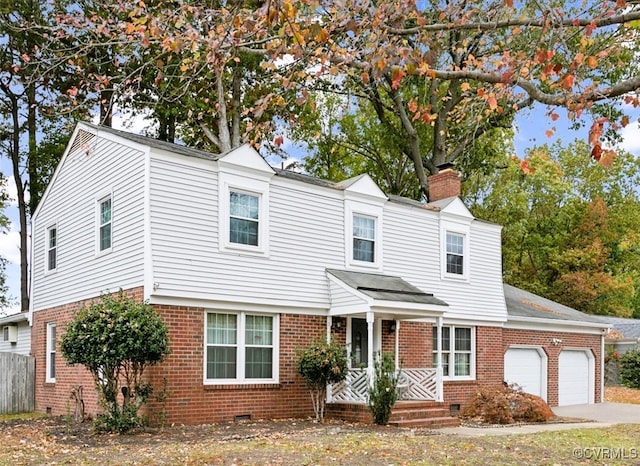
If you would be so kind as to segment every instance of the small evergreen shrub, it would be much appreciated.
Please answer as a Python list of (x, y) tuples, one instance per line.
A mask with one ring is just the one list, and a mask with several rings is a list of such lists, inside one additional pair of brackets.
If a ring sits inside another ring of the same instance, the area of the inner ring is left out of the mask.
[(469, 404), (465, 405), (461, 412), (461, 417), (476, 422), (484, 424), (508, 424), (526, 422), (545, 422), (554, 417), (554, 413), (540, 397), (526, 393), (514, 387), (504, 386), (497, 387), (484, 387), (479, 390)]
[(620, 381), (622, 385), (629, 388), (640, 389), (640, 349), (637, 349), (628, 351), (619, 358), (619, 373)]
[(347, 353), (345, 347), (333, 341), (329, 342), (324, 340), (311, 342), (310, 346), (298, 352), (298, 362), (297, 364), (298, 372), (304, 379), (310, 391), (315, 414), (318, 421), (323, 421), (324, 417), (326, 400), (326, 391), (327, 385), (343, 381), (347, 376), (348, 369), (347, 364)]
[(391, 354), (386, 353), (375, 359), (374, 365), (375, 373), (375, 378), (372, 385), (369, 390), (369, 395), (368, 406), (373, 417), (374, 423), (381, 425), (387, 425), (394, 405), (397, 400), (398, 395), (397, 391), (398, 375), (395, 370), (395, 361)]
[(142, 418), (138, 414), (140, 407), (148, 401), (153, 389), (143, 378), (144, 369), (160, 362), (170, 353), (169, 345), (168, 330), (161, 318), (149, 304), (128, 299), (121, 290), (117, 295), (103, 295), (100, 300), (87, 307), (83, 306), (67, 326), (66, 331), (61, 340), (61, 351), (68, 363), (84, 365), (92, 374), (99, 397), (99, 401), (104, 411), (96, 417), (95, 430), (122, 433), (143, 425)]

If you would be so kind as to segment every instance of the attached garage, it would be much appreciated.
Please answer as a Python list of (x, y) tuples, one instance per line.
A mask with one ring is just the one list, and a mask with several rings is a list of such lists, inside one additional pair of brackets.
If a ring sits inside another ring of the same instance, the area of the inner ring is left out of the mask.
[(595, 379), (594, 366), (594, 358), (590, 350), (584, 349), (564, 349), (559, 353), (558, 366), (558, 406), (594, 403), (594, 383)]
[(505, 352), (504, 361), (504, 380), (509, 384), (517, 384), (524, 392), (533, 394), (539, 396), (545, 400), (547, 396), (547, 357), (544, 351), (539, 347), (526, 347), (512, 346)]

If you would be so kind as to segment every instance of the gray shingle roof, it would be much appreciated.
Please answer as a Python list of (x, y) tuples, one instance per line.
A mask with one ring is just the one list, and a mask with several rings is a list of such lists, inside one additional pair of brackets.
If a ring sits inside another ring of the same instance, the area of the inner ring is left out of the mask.
[(623, 338), (628, 339), (640, 339), (640, 319), (632, 319), (615, 317), (599, 316), (597, 318), (604, 323), (608, 325), (613, 327), (613, 329), (622, 334)]
[(83, 122), (86, 125), (99, 131), (102, 131), (113, 134), (136, 143), (171, 152), (187, 156), (216, 161), (225, 154), (214, 154), (210, 152), (193, 148), (178, 144), (168, 142), (120, 130), (114, 129), (110, 127)]
[(507, 310), (509, 317), (517, 317), (536, 318), (589, 323), (603, 323), (595, 316), (586, 314), (561, 304), (507, 284), (503, 284)]
[(334, 276), (352, 288), (367, 296), (377, 300), (393, 301), (448, 306), (445, 302), (433, 296), (433, 294), (427, 293), (399, 277), (379, 274), (355, 272), (333, 269), (327, 269), (327, 272)]

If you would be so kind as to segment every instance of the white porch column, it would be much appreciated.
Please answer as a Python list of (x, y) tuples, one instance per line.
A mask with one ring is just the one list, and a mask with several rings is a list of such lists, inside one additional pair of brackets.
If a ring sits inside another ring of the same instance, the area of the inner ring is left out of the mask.
[(436, 401), (439, 402), (445, 401), (443, 399), (443, 377), (442, 354), (442, 335), (443, 317), (439, 316), (437, 319), (437, 355), (436, 378)]
[(374, 336), (374, 325), (375, 317), (373, 312), (369, 311), (366, 315), (367, 327), (368, 334), (367, 357), (367, 372), (370, 384), (374, 383), (373, 382), (373, 378), (375, 373), (374, 366), (374, 352), (373, 348)]
[(400, 324), (400, 320), (395, 320), (395, 345), (394, 349), (395, 359), (395, 367), (396, 373), (399, 369), (399, 338)]

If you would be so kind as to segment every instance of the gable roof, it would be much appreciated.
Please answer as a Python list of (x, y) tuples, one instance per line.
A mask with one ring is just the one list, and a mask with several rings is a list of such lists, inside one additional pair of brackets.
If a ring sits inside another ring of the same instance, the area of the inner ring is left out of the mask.
[(171, 152), (182, 155), (215, 161), (227, 154), (217, 154), (179, 144), (159, 140), (154, 138), (136, 134), (102, 125), (96, 125), (91, 123), (83, 122), (77, 126), (84, 125), (94, 130), (111, 134), (138, 144), (145, 145), (154, 148)]
[(449, 306), (445, 302), (411, 284), (400, 277), (370, 273), (356, 272), (333, 269), (327, 269), (327, 272), (334, 276), (347, 285), (357, 291), (374, 300), (395, 301), (407, 303), (429, 304), (443, 306)]
[(589, 327), (594, 327), (607, 328), (596, 316), (586, 314), (564, 305), (507, 284), (503, 284), (505, 298), (509, 320), (516, 320), (539, 319), (551, 321), (556, 321), (560, 323), (571, 323), (578, 324)]

